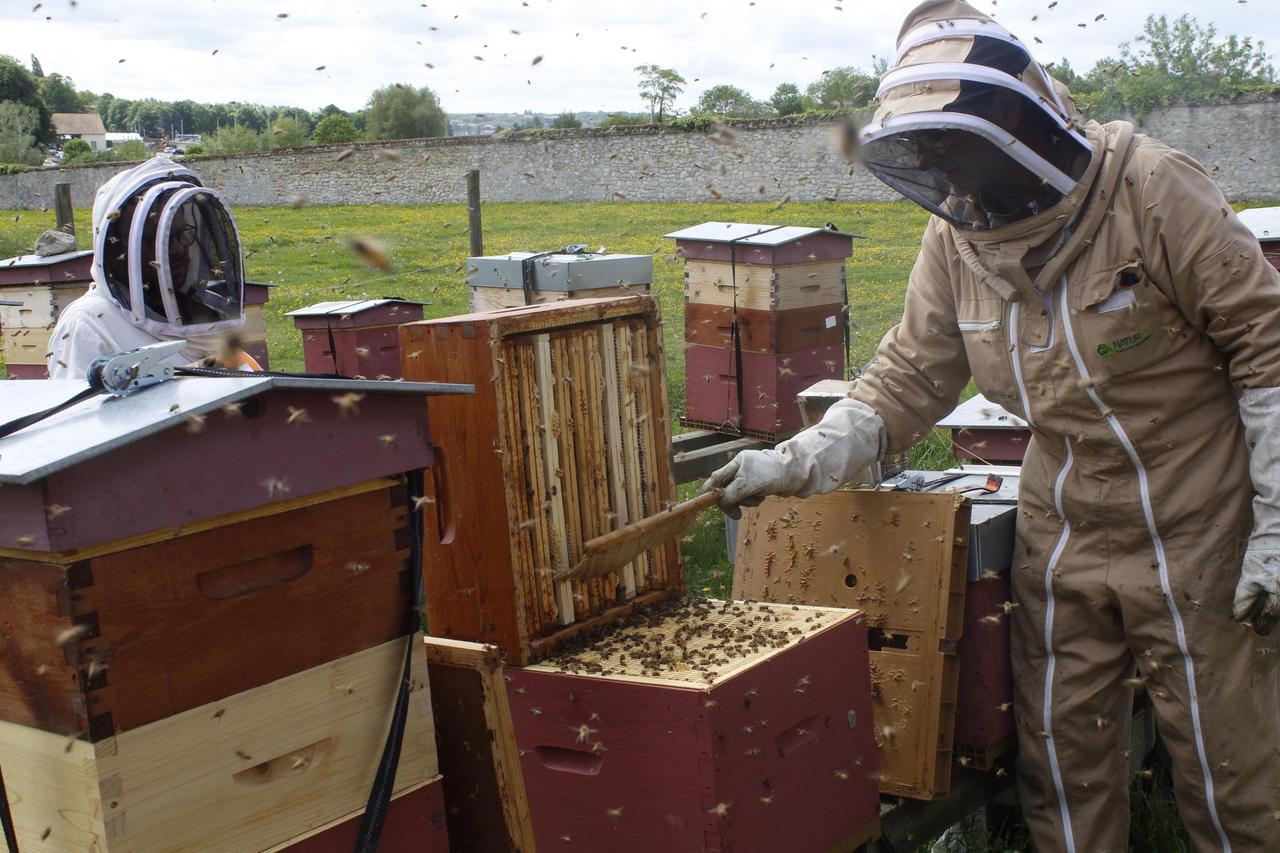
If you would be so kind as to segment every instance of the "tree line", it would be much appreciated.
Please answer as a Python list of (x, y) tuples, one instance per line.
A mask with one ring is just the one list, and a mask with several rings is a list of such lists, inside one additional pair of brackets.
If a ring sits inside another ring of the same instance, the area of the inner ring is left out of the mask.
[[(196, 132), (205, 138), (196, 153), (241, 153), (276, 148), (448, 135), (450, 124), (434, 91), (397, 83), (374, 91), (363, 109), (347, 112), (331, 104), (315, 112), (300, 108), (235, 102), (211, 104), (185, 100), (129, 99), (78, 89), (68, 76), (45, 73), (34, 55), (29, 66), (0, 54), (0, 164), (40, 164), (44, 147), (56, 142), (50, 116), (54, 112), (98, 112), (107, 131), (132, 131), (151, 138)], [(1220, 37), (1215, 27), (1186, 14), (1171, 21), (1164, 15), (1147, 17), (1142, 33), (1081, 75), (1065, 59), (1046, 67), (1071, 89), (1085, 117), (1105, 121), (1121, 117), (1141, 118), (1149, 110), (1176, 101), (1193, 103), (1254, 91), (1277, 91), (1277, 71), (1262, 43), (1234, 35)], [(610, 114), (598, 123), (602, 126), (729, 118), (756, 118), (816, 114), (846, 114), (870, 107), (888, 60), (874, 57), (868, 70), (848, 65), (828, 70), (802, 88), (794, 82), (781, 83), (767, 99), (756, 99), (743, 88), (725, 82), (705, 88), (686, 117), (673, 107), (689, 83), (677, 70), (650, 64), (637, 66), (640, 98), (647, 112)], [(572, 128), (583, 124), (572, 112), (564, 112), (551, 123), (552, 128)], [(76, 154), (83, 159), (137, 155), (130, 149), (114, 152)], [(536, 118), (514, 130), (538, 130), (543, 122)]]

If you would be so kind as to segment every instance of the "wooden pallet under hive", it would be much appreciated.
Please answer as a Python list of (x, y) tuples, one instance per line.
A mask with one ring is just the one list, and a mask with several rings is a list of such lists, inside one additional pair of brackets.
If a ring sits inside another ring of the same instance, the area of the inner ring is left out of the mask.
[[(12, 799), (12, 809), (22, 851), (202, 850), (265, 850), (347, 817), (365, 807), (403, 670), (407, 639), (400, 638), (94, 743), (0, 721), (0, 762)], [(406, 728), (393, 793), (404, 793), (438, 775), (424, 646), (417, 637)]]
[(429, 630), (433, 635), (496, 644), (516, 666), (539, 660), (573, 634), (684, 589), (682, 563), (675, 542), (652, 549), (615, 574), (583, 581), (553, 581), (553, 575), (578, 563), (585, 541), (666, 509), (675, 496), (668, 461), (670, 431), (658, 306), (650, 297), (609, 300), (579, 300), (409, 324), (401, 328), (405, 379), (431, 377), (475, 384), (476, 394), (429, 403), (436, 463), (428, 486), (426, 592)]
[(929, 800), (949, 792), (958, 681), (957, 643), (962, 631), (969, 522), (969, 502), (955, 495), (842, 490), (801, 500), (768, 498), (757, 508), (744, 509), (736, 555), (733, 589), (734, 597), (763, 601), (854, 608), (866, 612), (871, 630), (871, 668), (882, 793)]
[(844, 610), (693, 599), (661, 605), (572, 646), (544, 663), (505, 672), (538, 848), (628, 851), (687, 850), (759, 851), (851, 849), (879, 832), (864, 615)]

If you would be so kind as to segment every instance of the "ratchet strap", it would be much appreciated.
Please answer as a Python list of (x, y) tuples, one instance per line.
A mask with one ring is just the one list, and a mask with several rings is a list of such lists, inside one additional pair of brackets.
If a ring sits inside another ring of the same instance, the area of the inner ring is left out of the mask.
[(0, 827), (3, 831), (8, 853), (19, 853), (17, 840), (16, 831), (5, 788), (2, 771), (0, 771)]
[(420, 509), (415, 509), (415, 497), (424, 494), (424, 480), (422, 471), (418, 470), (407, 474), (410, 539), (410, 568), (413, 603), (407, 626), (408, 635), (403, 668), (390, 725), (380, 762), (375, 773), (374, 781), (357, 836), (356, 853), (375, 853), (390, 801), (403, 743), (407, 718), (412, 675), (413, 652), (420, 638), (423, 601), (422, 554), (423, 523)]
[(101, 393), (100, 389), (89, 387), (61, 403), (41, 411), (37, 412), (0, 424), (0, 439), (59, 413)]

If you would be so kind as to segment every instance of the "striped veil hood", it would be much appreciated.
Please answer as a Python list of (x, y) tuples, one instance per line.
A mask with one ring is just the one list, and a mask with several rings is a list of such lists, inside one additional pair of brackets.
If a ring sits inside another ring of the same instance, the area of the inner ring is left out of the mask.
[(1067, 88), (1053, 79), (1009, 30), (961, 0), (928, 0), (909, 14), (899, 35), (895, 63), (882, 79), (877, 94), (879, 108), (860, 135), (863, 162), (877, 178), (962, 230), (993, 230), (1047, 210), (1075, 189), (1094, 152), (1083, 130), (1076, 125), (1077, 114)]

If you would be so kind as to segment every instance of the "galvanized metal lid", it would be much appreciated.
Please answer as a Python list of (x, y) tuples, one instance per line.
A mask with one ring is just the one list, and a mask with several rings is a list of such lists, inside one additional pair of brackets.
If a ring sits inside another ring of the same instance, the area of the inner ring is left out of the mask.
[(47, 256), (42, 256), (34, 254), (22, 255), (5, 259), (0, 259), (0, 267), (34, 267), (49, 266), (79, 259), (93, 254), (93, 250), (80, 250)]
[(720, 222), (713, 221), (666, 234), (667, 238), (715, 243), (736, 242), (741, 245), (776, 246), (817, 235), (837, 236), (851, 238), (860, 238), (862, 236), (824, 227), (784, 226)]
[[(0, 440), (0, 484), (28, 484), (186, 422), (189, 416), (206, 414), (273, 389), (286, 389), (341, 393), (418, 395), (422, 396), (473, 393), (473, 385), (426, 382), (386, 381), (315, 377), (289, 377), (246, 373), (243, 378), (180, 377), (145, 388), (123, 398), (100, 394)], [(6, 422), (50, 409), (87, 389), (87, 382), (79, 380), (0, 382), (0, 409)]]
[(316, 317), (334, 315), (350, 315), (389, 305), (402, 304), (425, 305), (429, 303), (395, 297), (385, 297), (373, 299), (328, 301), (318, 303), (288, 312), (283, 316), (300, 317)]
[(1280, 241), (1280, 207), (1253, 208), (1242, 211), (1238, 214), (1239, 218), (1252, 232), (1259, 241)]
[(1008, 411), (1001, 406), (990, 401), (981, 394), (977, 395), (962, 403), (937, 423), (938, 427), (955, 429), (970, 428), (997, 429), (1026, 429), (1030, 427), (1026, 421)]

